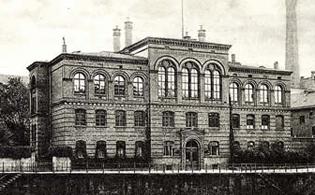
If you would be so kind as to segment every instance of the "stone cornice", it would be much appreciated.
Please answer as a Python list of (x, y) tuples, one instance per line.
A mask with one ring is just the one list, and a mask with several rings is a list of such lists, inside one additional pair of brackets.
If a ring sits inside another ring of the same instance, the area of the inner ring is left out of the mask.
[(292, 74), (292, 71), (279, 70), (273, 69), (261, 68), (252, 66), (252, 67), (240, 65), (233, 65), (235, 66), (229, 65), (229, 71), (231, 72), (236, 71), (243, 72), (254, 73), (258, 73), (275, 74), (288, 75), (288, 76)]

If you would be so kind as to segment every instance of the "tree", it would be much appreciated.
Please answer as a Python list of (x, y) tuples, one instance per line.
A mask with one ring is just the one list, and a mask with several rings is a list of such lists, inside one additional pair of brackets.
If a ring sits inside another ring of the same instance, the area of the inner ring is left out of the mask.
[(10, 135), (9, 139), (10, 139), (9, 143), (16, 145), (28, 145), (29, 143), (29, 92), (27, 87), (22, 82), (20, 78), (10, 78), (7, 84), (0, 84), (0, 120), (5, 126), (8, 132), (3, 135)]

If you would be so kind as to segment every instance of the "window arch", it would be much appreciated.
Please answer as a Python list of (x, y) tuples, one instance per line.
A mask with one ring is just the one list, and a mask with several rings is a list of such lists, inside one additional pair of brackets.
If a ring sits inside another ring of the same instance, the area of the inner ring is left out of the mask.
[(253, 103), (254, 101), (254, 88), (252, 84), (246, 84), (245, 87), (245, 102), (248, 103)]
[(125, 94), (125, 80), (123, 76), (119, 75), (115, 77), (114, 80), (114, 95), (117, 96), (124, 96)]
[(237, 83), (233, 82), (234, 83), (231, 83), (229, 87), (230, 91), (230, 94), (231, 102), (236, 103), (239, 101), (239, 85)]
[(188, 98), (198, 98), (199, 96), (199, 72), (194, 63), (190, 62), (186, 62), (184, 65), (184, 68), (182, 68), (182, 85), (183, 97)]
[(268, 91), (268, 86), (265, 84), (261, 84), (259, 87), (259, 95), (260, 103), (263, 103), (264, 104), (269, 102), (268, 93), (269, 89)]
[(74, 93), (85, 93), (86, 89), (86, 81), (85, 81), (86, 79), (84, 74), (79, 72), (80, 73), (76, 73), (74, 76)]
[(275, 91), (275, 103), (278, 104), (282, 104), (283, 102), (283, 89), (280, 85), (276, 85), (275, 88), (274, 93)]
[(144, 93), (144, 82), (142, 78), (140, 77), (135, 77), (133, 80), (133, 95), (136, 97), (143, 97)]
[(105, 94), (105, 77), (103, 75), (99, 74), (95, 76), (94, 79), (94, 88), (95, 94), (99, 94), (100, 95)]
[(164, 60), (160, 62), (158, 70), (158, 77), (159, 93), (159, 97), (176, 97), (176, 70), (174, 64), (169, 60)]

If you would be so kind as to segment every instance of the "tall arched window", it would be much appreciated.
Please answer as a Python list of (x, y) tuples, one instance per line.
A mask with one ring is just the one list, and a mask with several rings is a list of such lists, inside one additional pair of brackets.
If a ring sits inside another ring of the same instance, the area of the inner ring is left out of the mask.
[(182, 89), (183, 97), (189, 97), (189, 75), (188, 70), (187, 68), (183, 68), (182, 71)]
[(230, 89), (230, 95), (231, 101), (235, 103), (238, 102), (238, 96), (239, 98), (238, 94), (239, 88), (237, 83), (233, 82), (234, 83), (231, 83), (229, 87)]
[(76, 73), (74, 76), (74, 93), (85, 93), (86, 89), (85, 77), (83, 73)]
[(221, 79), (220, 72), (216, 70), (213, 73), (213, 98), (219, 100), (217, 99), (221, 99)]
[(190, 97), (195, 98), (199, 97), (198, 96), (198, 89), (199, 85), (198, 72), (197, 70), (193, 68), (192, 70), (191, 68), (190, 83)]
[(205, 97), (209, 99), (211, 98), (212, 92), (212, 72), (211, 74), (210, 70), (206, 70), (205, 73)]
[(168, 60), (164, 60), (160, 62), (158, 70), (158, 75), (159, 93), (159, 97), (175, 97), (176, 95), (176, 72), (174, 66), (174, 64), (170, 61)]
[(278, 104), (282, 104), (283, 102), (283, 90), (281, 86), (277, 85), (276, 87), (275, 85), (275, 92), (274, 90), (275, 94), (275, 103)]
[(116, 76), (114, 80), (114, 95), (117, 96), (124, 96), (125, 94), (125, 81), (124, 77), (123, 77), (119, 75), (120, 76)]
[(261, 86), (260, 84), (259, 91), (260, 103), (268, 103), (268, 89), (267, 85), (263, 84)]
[(105, 94), (105, 77), (103, 75), (99, 74), (95, 76), (94, 79), (95, 94)]
[(142, 97), (144, 94), (144, 83), (142, 78), (140, 77), (135, 77), (133, 81), (133, 95), (136, 97)]
[(245, 102), (248, 103), (253, 103), (254, 101), (254, 88), (252, 84), (246, 84), (245, 87)]

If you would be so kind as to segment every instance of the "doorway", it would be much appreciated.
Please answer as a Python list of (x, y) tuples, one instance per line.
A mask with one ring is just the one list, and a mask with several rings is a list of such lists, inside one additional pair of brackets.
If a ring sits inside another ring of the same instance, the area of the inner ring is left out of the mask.
[(189, 170), (193, 169), (195, 170), (199, 169), (199, 149), (198, 144), (195, 140), (191, 140), (186, 143), (185, 151), (186, 157), (186, 169)]

